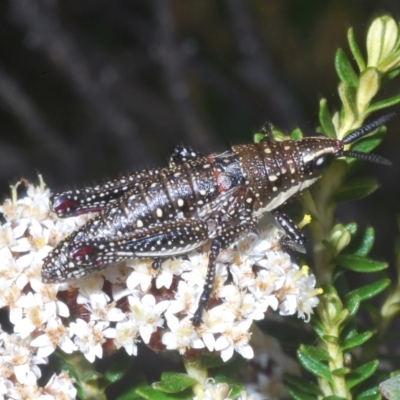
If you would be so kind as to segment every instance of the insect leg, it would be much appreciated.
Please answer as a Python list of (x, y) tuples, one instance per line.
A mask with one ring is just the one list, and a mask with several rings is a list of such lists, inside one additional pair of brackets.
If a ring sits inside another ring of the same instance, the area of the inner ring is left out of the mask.
[(85, 276), (93, 272), (101, 270), (112, 264), (136, 257), (155, 257), (155, 267), (159, 266), (158, 259), (166, 258), (176, 255), (185, 254), (197, 248), (206, 242), (209, 238), (207, 223), (201, 220), (189, 219), (180, 219), (151, 225), (145, 229), (135, 230), (124, 235), (105, 239), (94, 239), (69, 243), (65, 241), (61, 242), (45, 260), (42, 269), (43, 280), (47, 283), (62, 282)]
[(50, 198), (50, 207), (58, 216), (62, 218), (79, 215), (91, 212), (97, 212), (102, 210), (120, 198), (124, 194), (141, 183), (152, 179), (160, 171), (154, 170), (143, 171), (134, 173), (100, 185), (80, 189), (61, 192), (52, 194)]
[(235, 190), (233, 198), (224, 203), (224, 208), (219, 210), (218, 214), (219, 218), (218, 223), (217, 236), (212, 240), (209, 255), (209, 259), (206, 279), (204, 285), (202, 294), (201, 294), (197, 310), (196, 310), (192, 319), (194, 326), (200, 326), (202, 314), (207, 305), (209, 299), (213, 290), (215, 277), (215, 267), (217, 259), (221, 251), (233, 243), (244, 233), (249, 231), (255, 227), (257, 220), (253, 211), (252, 204), (255, 200), (252, 196), (246, 189), (240, 187)]
[(282, 210), (278, 208), (272, 212), (272, 213), (276, 220), (282, 227), (285, 232), (285, 234), (280, 240), (281, 245), (285, 248), (290, 250), (294, 250), (301, 253), (305, 253), (306, 251), (305, 246), (306, 238), (302, 232), (295, 223), (291, 220), (289, 216), (282, 211)]

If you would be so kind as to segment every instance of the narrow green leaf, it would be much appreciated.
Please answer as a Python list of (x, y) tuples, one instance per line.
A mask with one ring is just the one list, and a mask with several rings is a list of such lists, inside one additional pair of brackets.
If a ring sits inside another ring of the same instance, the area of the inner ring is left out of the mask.
[(359, 248), (352, 254), (357, 255), (362, 257), (366, 257), (369, 253), (372, 248), (375, 238), (375, 233), (374, 228), (370, 227), (367, 227), (365, 231), (360, 245)]
[(196, 381), (196, 380), (183, 373), (169, 372), (164, 372), (161, 377), (161, 382), (157, 382), (153, 383), (152, 388), (167, 393), (176, 393), (181, 392), (186, 389), (192, 386)]
[(351, 254), (341, 254), (335, 259), (336, 263), (342, 267), (352, 271), (368, 273), (376, 272), (384, 270), (388, 267), (388, 263), (381, 262), (367, 258)]
[(344, 51), (339, 48), (336, 53), (335, 58), (335, 67), (338, 75), (340, 79), (344, 82), (346, 86), (357, 88), (359, 84), (359, 79)]
[(336, 133), (335, 128), (332, 121), (332, 117), (329, 110), (327, 103), (327, 100), (324, 98), (320, 100), (319, 115), (319, 121), (322, 128), (324, 134), (329, 137), (334, 138), (336, 137)]
[(298, 388), (289, 384), (285, 385), (288, 392), (294, 400), (317, 400), (317, 396), (306, 393), (305, 393)]
[(343, 351), (347, 349), (351, 349), (351, 348), (362, 345), (364, 343), (372, 337), (373, 333), (368, 331), (363, 333), (362, 333), (352, 337), (343, 341), (340, 347), (340, 350)]
[(380, 394), (377, 394), (373, 395), (364, 396), (360, 397), (362, 396), (358, 396), (354, 399), (359, 400), (382, 400), (382, 396)]
[(323, 400), (347, 400), (344, 398), (339, 396), (333, 395), (329, 395), (331, 396), (324, 397)]
[(360, 300), (363, 301), (367, 299), (369, 299), (377, 295), (387, 288), (390, 284), (391, 283), (390, 279), (382, 279), (370, 284), (365, 286), (361, 288), (354, 290), (346, 295), (345, 300), (347, 302), (351, 301), (351, 298), (355, 296), (359, 296)]
[(400, 74), (400, 67), (398, 68), (396, 68), (390, 71), (384, 76), (384, 80), (387, 81), (388, 81), (395, 78), (396, 77)]
[(354, 316), (357, 312), (361, 303), (361, 301), (360, 297), (356, 295), (357, 296), (352, 296), (346, 304), (346, 308), (348, 309), (350, 318), (351, 317)]
[(367, 153), (371, 151), (375, 148), (382, 142), (386, 129), (387, 128), (383, 127), (375, 134), (371, 136), (365, 137), (359, 140), (352, 145), (351, 149), (354, 150), (363, 152)]
[(327, 365), (314, 359), (303, 352), (303, 345), (297, 352), (298, 359), (305, 369), (317, 376), (325, 379), (332, 384), (332, 377), (329, 369)]
[(369, 362), (359, 367), (347, 376), (346, 389), (350, 389), (361, 382), (364, 381), (372, 375), (376, 370), (379, 364), (379, 361), (375, 360), (370, 362)]
[(395, 96), (394, 96), (384, 100), (374, 103), (368, 107), (367, 111), (367, 115), (368, 114), (375, 112), (384, 108), (390, 107), (400, 103), (400, 94)]
[(284, 379), (285, 382), (295, 387), (296, 387), (306, 393), (318, 395), (322, 396), (323, 394), (321, 388), (314, 383), (306, 379), (297, 376), (285, 374)]
[(329, 361), (331, 358), (326, 350), (323, 349), (318, 347), (312, 346), (303, 346), (302, 349), (303, 353), (308, 356), (313, 358), (319, 361)]
[[(381, 399), (379, 389), (378, 387), (374, 387), (359, 393), (355, 398), (355, 400), (370, 400)], [(380, 397), (375, 397), (378, 396)]]
[(350, 368), (342, 367), (343, 368), (339, 368), (332, 371), (332, 375), (339, 376), (343, 376), (348, 374), (352, 371), (351, 370)]
[(116, 400), (143, 400), (143, 397), (140, 395), (136, 393), (136, 388), (131, 388), (126, 391), (126, 392), (119, 396), (118, 396)]
[(349, 28), (347, 38), (348, 38), (349, 46), (353, 56), (357, 63), (358, 67), (361, 73), (366, 67), (366, 64), (363, 57), (359, 47), (356, 41), (353, 28)]
[(338, 190), (334, 196), (334, 202), (338, 203), (357, 200), (364, 198), (373, 193), (380, 185), (373, 179), (366, 178), (350, 181), (345, 184)]

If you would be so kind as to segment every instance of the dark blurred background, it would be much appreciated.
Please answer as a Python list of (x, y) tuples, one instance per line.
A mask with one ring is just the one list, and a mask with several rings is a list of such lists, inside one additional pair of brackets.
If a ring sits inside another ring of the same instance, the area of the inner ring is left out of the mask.
[[(185, 143), (204, 153), (227, 149), (230, 144), (251, 141), (253, 133), (266, 121), (287, 132), (298, 126), (307, 134), (312, 134), (318, 124), (317, 112), (319, 99), (326, 96), (332, 109), (339, 106), (333, 61), (336, 48), (341, 47), (347, 51), (347, 29), (353, 25), (363, 51), (367, 27), (374, 16), (383, 12), (390, 12), (398, 20), (400, 16), (400, 2), (396, 0), (321, 0), (317, 1), (301, 0), (224, 0), (150, 0), (11, 0), (0, 2), (0, 178), (3, 197), (9, 193), (8, 185), (23, 177), (36, 182), (38, 171), (54, 191), (105, 180), (136, 169), (165, 165), (169, 154), (176, 144)], [(371, 224), (377, 228), (378, 241), (373, 251), (378, 258), (392, 260), (393, 238), (397, 235), (396, 217), (400, 195), (398, 189), (400, 162), (398, 156), (400, 117), (389, 124), (389, 135), (377, 151), (394, 162), (392, 169), (374, 165), (367, 170), (381, 180), (382, 188), (367, 199), (342, 206), (339, 213), (345, 222), (355, 220), (363, 227)], [(400, 89), (400, 76), (379, 94), (388, 97)], [(400, 114), (400, 106), (393, 109)]]

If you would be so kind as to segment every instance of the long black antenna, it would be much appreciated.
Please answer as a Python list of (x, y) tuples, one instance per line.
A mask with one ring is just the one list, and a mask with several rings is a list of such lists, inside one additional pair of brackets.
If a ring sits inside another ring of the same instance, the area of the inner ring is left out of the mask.
[[(384, 125), (389, 121), (397, 115), (393, 112), (386, 115), (382, 116), (375, 120), (367, 124), (352, 132), (341, 141), (345, 144), (349, 144), (352, 143), (361, 137), (365, 136), (367, 134), (383, 125)], [(354, 157), (357, 158), (359, 157)]]
[(350, 151), (343, 151), (339, 152), (336, 154), (336, 158), (343, 157), (348, 157), (379, 164), (390, 166), (392, 165), (391, 161), (381, 156), (375, 154), (365, 153), (362, 152), (349, 150)]

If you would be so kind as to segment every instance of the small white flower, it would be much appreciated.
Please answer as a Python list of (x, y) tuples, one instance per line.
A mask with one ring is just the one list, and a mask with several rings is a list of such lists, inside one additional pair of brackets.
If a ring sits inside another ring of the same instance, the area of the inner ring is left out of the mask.
[(71, 400), (75, 399), (77, 394), (77, 390), (73, 384), (76, 381), (68, 375), (64, 370), (58, 375), (54, 374), (50, 379), (44, 388), (44, 391), (46, 394), (54, 396), (55, 399), (61, 399), (59, 394), (62, 394), (62, 400)]
[(158, 272), (152, 268), (151, 262), (143, 260), (137, 259), (129, 260), (125, 263), (129, 267), (134, 268), (134, 270), (127, 279), (126, 284), (129, 289), (134, 289), (140, 286), (140, 289), (144, 292), (148, 290), (151, 284), (153, 278)]
[(165, 345), (167, 349), (174, 350), (179, 350), (180, 354), (184, 354), (188, 347), (199, 349), (204, 348), (205, 346), (202, 340), (199, 338), (191, 320), (188, 319), (188, 318), (180, 320), (173, 315), (169, 314), (170, 315), (166, 315), (167, 322), (170, 332), (165, 332), (162, 338), (162, 343)]
[(114, 339), (114, 343), (118, 349), (124, 347), (127, 353), (127, 354), (137, 356), (137, 346), (138, 338), (140, 334), (138, 327), (132, 320), (128, 320), (117, 323), (115, 328), (109, 328), (104, 331), (105, 337), (112, 338)]
[(74, 343), (78, 348), (90, 362), (94, 362), (95, 357), (102, 358), (103, 352), (102, 345), (105, 341), (103, 330), (109, 326), (109, 323), (102, 321), (99, 322), (91, 321), (88, 323), (82, 319), (78, 318), (75, 323), (73, 321), (70, 325), (71, 334), (75, 335), (74, 339)]
[(110, 298), (103, 292), (95, 292), (90, 295), (88, 303), (87, 302), (86, 307), (90, 313), (91, 320), (102, 320), (112, 322), (122, 321), (125, 317), (125, 315), (121, 309), (114, 307), (116, 306), (115, 302), (109, 304)]
[(77, 350), (77, 348), (70, 338), (71, 334), (69, 329), (64, 326), (59, 318), (55, 319), (52, 319), (48, 322), (44, 331), (45, 333), (37, 337), (31, 341), (30, 346), (38, 348), (37, 353), (38, 357), (46, 357), (55, 351), (57, 346), (67, 354), (71, 354), (72, 352)]
[(141, 299), (129, 295), (128, 299), (131, 310), (129, 314), (129, 319), (130, 319), (139, 326), (140, 335), (145, 343), (149, 343), (151, 334), (155, 332), (158, 328), (163, 326), (164, 320), (161, 316), (168, 307), (170, 302), (168, 301), (164, 301), (157, 303), (153, 295), (146, 295)]
[(249, 329), (252, 323), (252, 319), (248, 319), (233, 325), (226, 330), (217, 340), (215, 344), (215, 350), (220, 351), (222, 360), (225, 361), (229, 360), (233, 355), (234, 349), (245, 358), (250, 359), (254, 356), (253, 350), (249, 344), (251, 333), (250, 335)]

